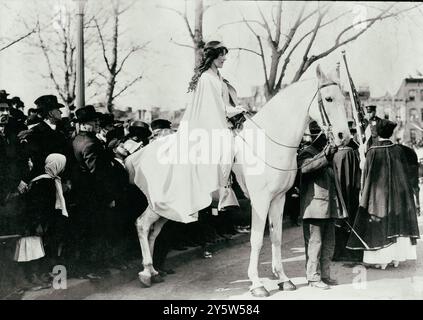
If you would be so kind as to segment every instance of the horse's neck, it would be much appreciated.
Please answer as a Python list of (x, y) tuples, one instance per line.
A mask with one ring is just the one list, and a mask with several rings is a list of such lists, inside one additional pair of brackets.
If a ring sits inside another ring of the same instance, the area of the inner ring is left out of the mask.
[(305, 128), (309, 121), (308, 111), (312, 104), (316, 103), (316, 99), (313, 100), (317, 86), (317, 80), (309, 80), (294, 84), (280, 92), (267, 103), (263, 107), (252, 119), (264, 129), (267, 135), (280, 143), (295, 147), (300, 144)]

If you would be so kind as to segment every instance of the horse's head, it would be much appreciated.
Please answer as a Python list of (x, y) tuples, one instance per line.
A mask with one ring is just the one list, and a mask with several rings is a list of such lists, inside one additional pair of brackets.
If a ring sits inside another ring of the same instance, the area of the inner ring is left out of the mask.
[(333, 135), (334, 143), (338, 146), (347, 145), (351, 137), (348, 125), (346, 111), (344, 105), (344, 96), (340, 88), (340, 82), (339, 77), (336, 72), (328, 76), (323, 73), (319, 65), (318, 64), (316, 71), (318, 82), (318, 93), (316, 97), (320, 95), (323, 107), (319, 108), (318, 98), (310, 109), (309, 114), (312, 119), (316, 120), (320, 127), (324, 129), (327, 135), (329, 129)]

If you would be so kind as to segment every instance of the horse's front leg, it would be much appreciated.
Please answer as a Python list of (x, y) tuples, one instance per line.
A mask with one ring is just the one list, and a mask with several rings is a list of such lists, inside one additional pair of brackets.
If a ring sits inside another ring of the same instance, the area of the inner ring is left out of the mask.
[(136, 221), (136, 226), (138, 234), (141, 249), (142, 253), (143, 263), (144, 268), (139, 274), (139, 279), (141, 283), (144, 287), (151, 287), (151, 278), (153, 274), (154, 270), (153, 265), (152, 255), (150, 251), (149, 237), (150, 227), (161, 217), (155, 213), (148, 207), (143, 213)]
[(253, 203), (252, 204), (252, 215), (251, 234), (250, 238), (251, 246), (250, 260), (248, 270), (248, 275), (252, 285), (250, 289), (253, 296), (258, 297), (265, 297), (269, 296), (269, 292), (265, 288), (259, 278), (258, 273), (258, 268), (259, 256), (263, 243), (264, 229), (266, 221), (268, 210), (263, 210), (257, 211)]
[(270, 206), (269, 211), (269, 228), (272, 245), (272, 271), (276, 277), (280, 280), (279, 284), (279, 289), (285, 291), (291, 291), (296, 289), (295, 285), (292, 283), (285, 273), (283, 268), (282, 257), (282, 232), (283, 212), (286, 196), (285, 198), (285, 194), (281, 194), (281, 195), (273, 199)]
[[(150, 231), (148, 240), (149, 242), (149, 247), (151, 256), (154, 257), (154, 249), (155, 241), (160, 233), (164, 225), (168, 220), (166, 218), (160, 217), (158, 221), (155, 222), (152, 226), (152, 230)], [(162, 282), (164, 281), (157, 270), (154, 268), (154, 264), (152, 264), (150, 268), (150, 272), (152, 276), (151, 280), (152, 280), (153, 283), (157, 283)]]

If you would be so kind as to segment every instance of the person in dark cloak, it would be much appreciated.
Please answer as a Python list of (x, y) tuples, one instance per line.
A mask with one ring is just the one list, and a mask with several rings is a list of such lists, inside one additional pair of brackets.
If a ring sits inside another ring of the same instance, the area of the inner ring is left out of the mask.
[(354, 250), (364, 250), (363, 263), (384, 269), (392, 262), (396, 268), (400, 261), (416, 260), (416, 240), (420, 238), (417, 220), (416, 207), (412, 189), (408, 179), (409, 170), (406, 156), (402, 148), (390, 140), (396, 123), (382, 118), (377, 124), (376, 128), (379, 139), (367, 152), (363, 173), (363, 187), (358, 211), (353, 228), (356, 233), (351, 232), (346, 248)]

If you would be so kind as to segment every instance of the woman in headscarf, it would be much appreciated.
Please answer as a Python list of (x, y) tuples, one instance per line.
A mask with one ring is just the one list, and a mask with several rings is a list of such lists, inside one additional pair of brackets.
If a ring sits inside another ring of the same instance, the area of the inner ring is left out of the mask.
[(398, 268), (399, 262), (407, 260), (416, 260), (416, 240), (420, 238), (418, 226), (415, 201), (412, 188), (408, 181), (408, 166), (405, 154), (401, 147), (390, 140), (396, 124), (386, 119), (381, 119), (376, 126), (379, 141), (370, 147), (366, 155), (366, 160), (363, 172), (363, 187), (361, 192), (360, 207), (353, 227), (355, 232), (351, 232), (348, 242), (347, 248), (354, 250), (364, 250), (363, 262), (384, 269), (391, 263)]
[(30, 282), (38, 287), (44, 287), (49, 285), (47, 279), (40, 279), (42, 271), (52, 271), (50, 270), (41, 270), (41, 263), (40, 259), (45, 256), (44, 247), (46, 248), (48, 257), (54, 259), (59, 255), (60, 239), (63, 235), (63, 230), (58, 231), (61, 216), (69, 217), (68, 216), (60, 175), (64, 171), (66, 164), (66, 157), (61, 154), (50, 154), (45, 161), (45, 173), (38, 176), (31, 180), (29, 186), (29, 190), (25, 195), (25, 200), (26, 208), (22, 223), (23, 229), (23, 236), (18, 242), (15, 254), (15, 261), (21, 262), (25, 262), (24, 268), (27, 278)]

